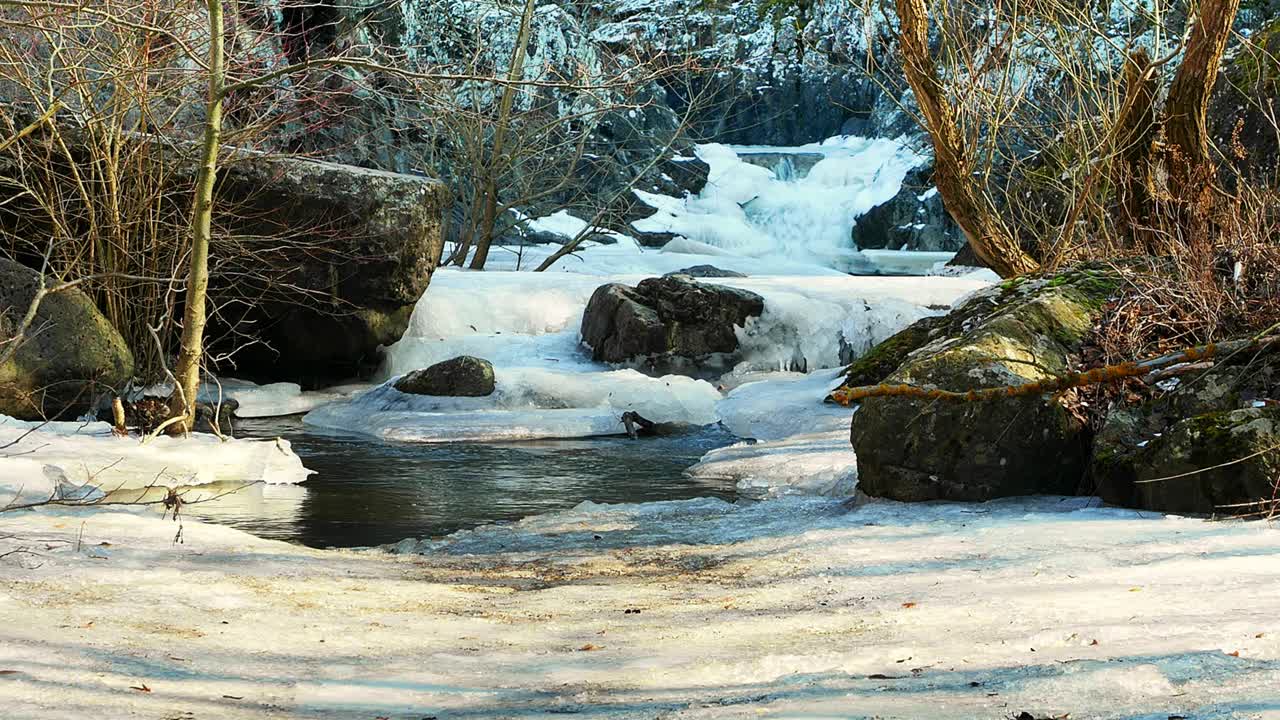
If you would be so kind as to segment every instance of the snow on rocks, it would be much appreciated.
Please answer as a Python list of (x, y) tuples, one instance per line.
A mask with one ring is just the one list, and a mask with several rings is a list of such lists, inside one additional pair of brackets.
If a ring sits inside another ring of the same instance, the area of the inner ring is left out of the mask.
[[(24, 422), (0, 415), (0, 473), (5, 474), (5, 487), (24, 486), (23, 497), (64, 484), (74, 487), (94, 487), (106, 492), (152, 486), (199, 485), (218, 482), (241, 483), (301, 483), (310, 474), (286, 440), (219, 439), (215, 436), (196, 433), (186, 438), (156, 437), (143, 443), (136, 437), (118, 437), (106, 422)], [(0, 496), (0, 505), (8, 504), (8, 499)]]

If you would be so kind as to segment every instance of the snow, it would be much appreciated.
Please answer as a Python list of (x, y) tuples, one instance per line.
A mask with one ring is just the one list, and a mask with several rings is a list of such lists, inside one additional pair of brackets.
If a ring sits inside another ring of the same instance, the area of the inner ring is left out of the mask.
[(5, 477), (0, 487), (0, 505), (8, 504), (15, 487), (21, 487), (23, 497), (61, 487), (94, 487), (106, 492), (152, 486), (197, 485), (220, 482), (239, 483), (298, 483), (310, 475), (286, 440), (219, 439), (215, 436), (197, 433), (185, 439), (161, 436), (142, 442), (138, 437), (117, 437), (107, 422), (23, 422), (0, 414), (0, 469)]
[(458, 398), (401, 394), (390, 382), (349, 402), (329, 404), (306, 415), (305, 422), (311, 426), (365, 434), (388, 440), (415, 442), (495, 441), (625, 434), (620, 415), (631, 410), (654, 422), (701, 426), (716, 422), (715, 405), (721, 396), (710, 383), (681, 376), (649, 377), (631, 369), (590, 373), (575, 373), (527, 368), (509, 368), (495, 374), (496, 388), (492, 396)]
[(708, 452), (701, 461), (685, 471), (691, 477), (708, 480), (733, 480), (740, 494), (754, 498), (769, 498), (792, 494), (846, 498), (854, 495), (857, 480), (856, 457), (850, 445), (847, 429), (826, 432), (797, 434), (778, 440), (753, 443), (740, 443)]
[[(405, 336), (387, 349), (387, 361), (380, 376), (384, 381), (462, 354), (480, 357), (493, 363), (497, 390), (488, 398), (438, 398), (406, 396), (386, 386), (318, 407), (304, 418), (310, 426), (408, 442), (484, 441), (610, 435), (625, 432), (619, 416), (630, 409), (653, 421), (699, 425), (723, 421), (735, 433), (734, 419), (724, 414), (717, 386), (736, 386), (742, 376), (760, 371), (813, 370), (837, 367), (909, 324), (988, 284), (984, 279), (850, 276), (820, 272), (816, 275), (702, 279), (755, 292), (765, 298), (765, 312), (739, 329), (740, 359), (727, 375), (715, 383), (678, 376), (649, 377), (634, 370), (592, 362), (578, 335), (583, 312), (593, 291), (606, 282), (638, 283), (650, 274), (597, 275), (593, 274), (440, 270), (415, 309)], [(795, 432), (813, 431), (801, 413), (786, 420)], [(833, 413), (847, 423), (847, 411), (822, 409), (821, 413)], [(758, 410), (762, 415), (777, 415), (777, 406)], [(812, 382), (834, 384), (832, 374)], [(783, 389), (771, 401), (781, 403), (788, 390)]]
[[(372, 386), (367, 383), (353, 383), (312, 391), (305, 391), (296, 383), (282, 382), (260, 385), (247, 380), (227, 377), (214, 380), (207, 379), (202, 382), (198, 394), (198, 401), (214, 404), (227, 400), (235, 400), (240, 404), (233, 413), (235, 417), (244, 418), (279, 417), (304, 413), (323, 404), (347, 398)], [(137, 394), (154, 397), (169, 397), (173, 387), (165, 382), (147, 387)]]
[(1274, 718), (1280, 706), (1280, 535), (1264, 523), (1220, 523), (1093, 507), (1089, 498), (1030, 498), (983, 505), (867, 503), (854, 507), (826, 498), (785, 497), (756, 504), (704, 500), (579, 508), (403, 547), (429, 552), (411, 556), (312, 550), (186, 519), (182, 544), (174, 544), (175, 524), (151, 512), (25, 512), (0, 515), (0, 695), (7, 720), (65, 717), (217, 717), (227, 720), (340, 717), (529, 717), (563, 713), (590, 718), (899, 717), (960, 718), (1017, 716), (1092, 718)]
[(240, 403), (233, 415), (240, 418), (256, 418), (285, 416), (305, 413), (323, 404), (347, 398), (368, 388), (369, 384), (353, 384), (337, 386), (317, 391), (304, 391), (295, 383), (282, 382), (260, 385), (248, 381), (227, 379), (222, 381), (224, 396)]

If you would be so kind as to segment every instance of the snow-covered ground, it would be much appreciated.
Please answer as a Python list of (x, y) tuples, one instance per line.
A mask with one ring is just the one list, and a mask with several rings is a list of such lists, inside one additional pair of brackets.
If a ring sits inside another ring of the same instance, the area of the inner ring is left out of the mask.
[(175, 523), (132, 513), (24, 513), (0, 516), (0, 715), (9, 720), (60, 718), (499, 718), (568, 713), (583, 718), (1007, 718), (1026, 711), (1040, 718), (1280, 718), (1280, 534), (1262, 523), (1215, 523), (1087, 507), (1089, 500), (1044, 498), (985, 505), (909, 505), (870, 503), (854, 509), (820, 498), (787, 498), (745, 506), (708, 500), (592, 507), (459, 534), (407, 556), (311, 550), (188, 521), (183, 544), (174, 545)]

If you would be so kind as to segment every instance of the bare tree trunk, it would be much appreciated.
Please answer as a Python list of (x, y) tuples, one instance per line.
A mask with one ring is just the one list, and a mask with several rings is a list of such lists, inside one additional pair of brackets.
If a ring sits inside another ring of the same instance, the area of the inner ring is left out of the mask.
[(1125, 72), (1125, 97), (1121, 111), (1115, 122), (1114, 159), (1112, 166), (1112, 186), (1116, 189), (1117, 199), (1115, 220), (1120, 232), (1131, 245), (1152, 251), (1155, 243), (1152, 236), (1151, 217), (1153, 198), (1149, 182), (1152, 150), (1157, 130), (1156, 96), (1159, 83), (1157, 69), (1147, 51), (1141, 48), (1129, 54)]
[(518, 83), (523, 76), (523, 68), (536, 0), (526, 0), (507, 75), (508, 82), (504, 88), (500, 102), (499, 115), (495, 129), (490, 163), (486, 169), (486, 177), (482, 185), (484, 189), (483, 204), (483, 219), (470, 268), (476, 270), (483, 270), (493, 240), (497, 219), (497, 176), (506, 166), (504, 155), (507, 134)]
[(1165, 110), (1165, 128), (1167, 145), (1176, 156), (1183, 179), (1192, 171), (1208, 167), (1212, 162), (1206, 116), (1212, 90), (1231, 29), (1239, 8), (1240, 0), (1202, 0), (1199, 13), (1190, 35), (1184, 56), (1170, 88)]
[(188, 433), (194, 426), (196, 404), (203, 353), (203, 339), (206, 322), (206, 305), (208, 282), (208, 260), (211, 231), (213, 196), (221, 134), (222, 110), (224, 95), (224, 24), (222, 0), (206, 0), (210, 35), (208, 59), (208, 94), (201, 164), (198, 171), (192, 206), (190, 263), (185, 298), (184, 322), (179, 354), (175, 370), (176, 386), (170, 401), (171, 417), (180, 418), (171, 428), (172, 432)]
[(947, 211), (961, 228), (974, 252), (992, 269), (1004, 278), (1038, 270), (1038, 262), (1026, 254), (998, 218), (986, 194), (975, 184), (968, 150), (928, 46), (929, 16), (924, 0), (896, 0), (901, 29), (900, 45), (906, 77), (923, 114), (935, 153), (935, 181)]

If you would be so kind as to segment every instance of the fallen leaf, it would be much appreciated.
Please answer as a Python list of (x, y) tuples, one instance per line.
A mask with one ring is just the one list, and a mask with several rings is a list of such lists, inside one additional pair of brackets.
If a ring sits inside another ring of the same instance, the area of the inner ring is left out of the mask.
[(1226, 654), (1230, 655), (1228, 656), (1236, 657), (1240, 657), (1240, 652), (1238, 650)]
[(1142, 588), (1138, 587), (1134, 587), (1129, 589), (1129, 592), (1141, 592)]
[(20, 671), (14, 670), (0, 670), (0, 676), (20, 674)]
[(1265, 635), (1266, 634), (1261, 632), (1257, 634), (1256, 633), (1255, 638), (1260, 639), (1264, 637)]
[(602, 648), (591, 643), (587, 643), (578, 650), (581, 651), (587, 652), (591, 651), (596, 651), (602, 649)]
[(903, 608), (912, 608), (916, 606), (916, 602), (905, 602), (901, 604)]

